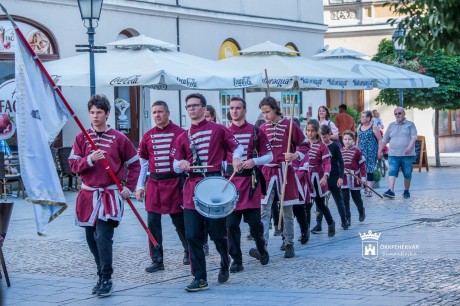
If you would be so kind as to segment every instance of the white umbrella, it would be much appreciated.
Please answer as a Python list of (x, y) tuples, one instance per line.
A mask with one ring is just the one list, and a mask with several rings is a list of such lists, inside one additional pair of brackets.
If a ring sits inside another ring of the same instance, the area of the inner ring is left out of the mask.
[(348, 57), (357, 58), (365, 57), (369, 56), (360, 52), (345, 48), (341, 47), (338, 48), (334, 49), (325, 51), (321, 53), (314, 56), (316, 58), (340, 57)]
[[(292, 53), (299, 53), (286, 47), (269, 42), (260, 44), (240, 51), (241, 56), (232, 57), (219, 61), (233, 67), (242, 67), (263, 72), (266, 68), (268, 76), (268, 82), (270, 90), (307, 89), (334, 89), (339, 90), (366, 89), (370, 89), (374, 87), (374, 81), (372, 77), (359, 75), (351, 72), (312, 60), (297, 56), (293, 56)], [(267, 80), (264, 78), (263, 82), (266, 84)]]
[(125, 39), (119, 40), (106, 44), (107, 46), (122, 47), (129, 47), (127, 48), (136, 47), (140, 48), (146, 46), (147, 46), (159, 49), (164, 49), (175, 50), (177, 46), (173, 44), (163, 41), (146, 36), (144, 34), (140, 34), (140, 35), (133, 37)]
[[(139, 36), (107, 44), (112, 47), (105, 53), (95, 53), (96, 86), (147, 86), (154, 89), (165, 90), (199, 89), (203, 90), (240, 88), (261, 85), (262, 72), (243, 70), (233, 67), (223, 67), (214, 61), (172, 50), (174, 45), (144, 36)], [(89, 86), (89, 58), (88, 54), (84, 54), (50, 62), (44, 65), (55, 80), (57, 85), (64, 86)]]
[[(349, 71), (364, 77), (370, 77), (376, 80), (377, 87), (381, 89), (390, 88), (430, 88), (439, 86), (436, 82), (434, 78), (417, 73), (404, 69), (399, 68), (394, 66), (359, 58), (359, 56), (353, 56), (350, 54), (363, 54), (358, 52), (344, 48), (340, 48), (341, 51), (330, 50), (313, 56), (314, 58), (318, 58), (317, 62), (328, 64), (331, 66)], [(338, 55), (340, 54), (347, 54), (345, 55)]]

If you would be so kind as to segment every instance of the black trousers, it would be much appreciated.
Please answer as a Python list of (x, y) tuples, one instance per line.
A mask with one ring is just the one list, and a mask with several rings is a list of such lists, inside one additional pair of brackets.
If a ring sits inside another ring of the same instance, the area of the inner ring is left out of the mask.
[(328, 208), (325, 204), (325, 197), (322, 197), (318, 195), (320, 194), (318, 188), (318, 187), (316, 183), (313, 184), (313, 185), (316, 190), (316, 197), (314, 198), (317, 209), (323, 214), (327, 221), (328, 225), (332, 225), (334, 222), (334, 221), (331, 214), (329, 209)]
[[(334, 175), (328, 178), (328, 189), (329, 189), (336, 204), (338, 212), (340, 216), (342, 224), (346, 222), (346, 218), (344, 202), (343, 200), (341, 188), (337, 186), (337, 182), (339, 178), (339, 177)], [(323, 217), (323, 213), (319, 212), (316, 219), (317, 223), (321, 225)]]
[(249, 209), (234, 211), (226, 217), (226, 225), (228, 230), (229, 250), (230, 255), (235, 263), (242, 265), (241, 236), (240, 224), (242, 217), (244, 221), (249, 225), (250, 231), (251, 236), (254, 238), (256, 245), (259, 254), (264, 254), (266, 251), (265, 247), (266, 243), (263, 236), (264, 234), (264, 229), (263, 224), (261, 221), (261, 208), (255, 209)]
[(357, 208), (359, 213), (362, 213), (364, 209), (363, 200), (362, 202), (361, 194), (360, 190), (352, 190), (348, 188), (344, 189), (342, 189), (342, 193), (344, 201), (345, 210), (346, 216), (347, 219), (351, 219), (350, 202), (350, 193), (353, 200)]
[(306, 211), (306, 218), (308, 226), (312, 225), (311, 224), (311, 208), (312, 210), (313, 203), (305, 203)]
[(299, 225), (301, 232), (303, 232), (308, 231), (309, 223), (307, 220), (307, 217), (306, 204), (301, 204), (303, 205), (293, 205), (293, 213)]
[(111, 279), (111, 275), (113, 274), (113, 268), (112, 264), (113, 260), (113, 242), (114, 228), (118, 226), (118, 222), (110, 220), (106, 221), (100, 220), (98, 219), (96, 223), (95, 227), (85, 227), (86, 240), (90, 250), (94, 257), (96, 263), (97, 269), (97, 273), (100, 278), (106, 279)]
[(277, 202), (279, 201), (276, 191), (275, 193), (275, 197), (273, 201), (271, 210), (273, 221), (274, 228), (278, 228), (279, 217), (280, 211), (279, 203)]
[[(154, 247), (153, 243), (149, 240), (149, 244), (150, 256), (153, 262), (163, 262), (163, 248), (162, 223), (161, 221), (162, 215), (157, 213), (148, 212), (148, 227), (150, 231), (159, 245), (158, 249)], [(184, 217), (183, 213), (177, 213), (175, 214), (170, 214), (171, 219), (174, 226), (184, 249), (184, 251), (189, 249), (185, 237), (185, 230)]]
[(221, 257), (220, 265), (222, 269), (229, 269), (228, 243), (226, 223), (226, 218), (213, 219), (204, 217), (195, 210), (189, 209), (184, 209), (185, 232), (186, 238), (188, 244), (191, 263), (192, 273), (195, 279), (200, 279), (207, 280), (206, 261), (203, 249), (203, 244), (205, 232), (203, 224), (206, 222), (206, 226), (211, 240), (214, 241), (217, 250)]

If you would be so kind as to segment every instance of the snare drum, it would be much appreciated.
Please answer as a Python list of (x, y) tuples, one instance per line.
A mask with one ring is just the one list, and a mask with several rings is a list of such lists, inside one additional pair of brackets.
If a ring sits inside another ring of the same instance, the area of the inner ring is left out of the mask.
[[(206, 217), (215, 219), (219, 218), (223, 218), (230, 214), (235, 209), (238, 198), (238, 193), (234, 184), (230, 182), (226, 179), (221, 177), (209, 177), (199, 182), (195, 187), (193, 200), (195, 205), (195, 209), (202, 215)], [(223, 190), (224, 186), (228, 183), (227, 187)]]

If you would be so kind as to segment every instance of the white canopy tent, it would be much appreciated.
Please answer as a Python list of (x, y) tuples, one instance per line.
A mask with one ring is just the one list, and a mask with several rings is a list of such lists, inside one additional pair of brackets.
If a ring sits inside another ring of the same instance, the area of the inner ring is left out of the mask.
[(260, 88), (265, 88), (268, 81), (270, 90), (333, 89), (339, 90), (370, 89), (374, 87), (374, 81), (372, 77), (364, 76), (322, 63), (302, 57), (294, 55), (298, 52), (280, 45), (272, 43), (268, 41), (240, 51), (241, 56), (231, 57), (220, 61), (234, 67), (243, 67), (247, 69), (256, 70), (262, 73), (267, 69), (268, 79), (263, 79), (264, 85)]
[(358, 75), (375, 79), (377, 87), (381, 89), (390, 88), (430, 88), (438, 86), (434, 78), (417, 73), (390, 65), (385, 64), (360, 58), (367, 55), (345, 48), (336, 48), (338, 49), (329, 50), (313, 56), (320, 63), (328, 64), (329, 66), (339, 68)]
[[(251, 72), (247, 69), (242, 70), (237, 67), (223, 66), (214, 61), (180, 52), (174, 51), (175, 45), (141, 35), (140, 36), (117, 41), (107, 44), (111, 48), (105, 53), (95, 53), (96, 86), (100, 87), (113, 86), (146, 86), (158, 90), (173, 90), (196, 89), (204, 90), (227, 89), (235, 89), (260, 85), (262, 77), (261, 72), (255, 70)], [(45, 67), (55, 80), (56, 84), (62, 86), (89, 86), (89, 58), (87, 54), (83, 54), (46, 63)]]

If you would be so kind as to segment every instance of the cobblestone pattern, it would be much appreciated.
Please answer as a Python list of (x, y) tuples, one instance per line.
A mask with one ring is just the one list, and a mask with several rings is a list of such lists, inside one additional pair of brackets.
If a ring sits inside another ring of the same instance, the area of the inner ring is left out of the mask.
[[(364, 260), (360, 258), (314, 258), (301, 255), (289, 260), (281, 259), (281, 252), (272, 255), (269, 265), (262, 266), (257, 262), (246, 257), (245, 271), (238, 274), (232, 274), (229, 283), (236, 283), (240, 286), (256, 286), (278, 288), (311, 288), (322, 289), (372, 291), (429, 293), (430, 297), (420, 302), (424, 305), (441, 304), (458, 304), (460, 300), (460, 268), (459, 261), (455, 259), (379, 258), (375, 260)], [(5, 246), (5, 253), (10, 254), (6, 259), (11, 272), (59, 276), (95, 279), (95, 266), (85, 244), (66, 242), (27, 240), (10, 240)], [(186, 284), (190, 279), (189, 267), (181, 265), (182, 252), (168, 249), (165, 252), (165, 262), (166, 270), (152, 274), (144, 272), (144, 268), (149, 262), (144, 250), (136, 248), (125, 248), (115, 247), (114, 270), (114, 278), (117, 282), (140, 285), (156, 283), (177, 284)], [(216, 254), (207, 257), (209, 278), (211, 285), (217, 285), (217, 270), (219, 258)], [(13, 255), (15, 250), (21, 250), (20, 255)]]

